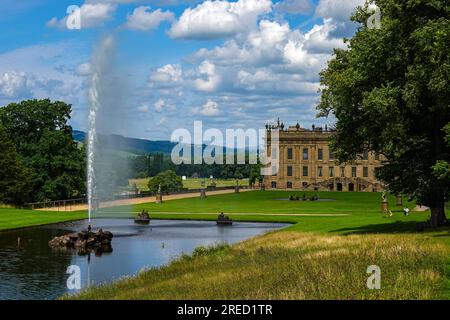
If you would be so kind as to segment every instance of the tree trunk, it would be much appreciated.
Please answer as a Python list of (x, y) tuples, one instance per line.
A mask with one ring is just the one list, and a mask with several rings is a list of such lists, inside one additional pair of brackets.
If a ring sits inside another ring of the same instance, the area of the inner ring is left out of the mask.
[(431, 211), (431, 219), (430, 223), (433, 228), (442, 226), (446, 223), (445, 206), (444, 202), (439, 202), (434, 204), (434, 205), (430, 207)]

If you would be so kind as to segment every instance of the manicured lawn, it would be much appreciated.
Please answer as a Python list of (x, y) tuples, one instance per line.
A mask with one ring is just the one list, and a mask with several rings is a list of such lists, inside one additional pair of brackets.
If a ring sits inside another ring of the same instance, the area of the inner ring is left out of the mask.
[(48, 224), (61, 222), (85, 218), (87, 213), (83, 212), (53, 212), (37, 211), (17, 209), (5, 208), (0, 208), (0, 230), (4, 230), (11, 229), (28, 227)]
[[(351, 228), (374, 227), (387, 224), (393, 226), (382, 226), (383, 231), (386, 227), (400, 230), (409, 229), (414, 230), (416, 221), (422, 221), (427, 219), (429, 213), (412, 213), (407, 217), (403, 216), (401, 207), (395, 206), (395, 197), (389, 197), (390, 207), (393, 212), (393, 217), (388, 217), (380, 213), (380, 203), (381, 197), (380, 193), (310, 192), (305, 193), (308, 198), (317, 194), (321, 198), (334, 200), (325, 202), (317, 201), (295, 201), (281, 200), (288, 198), (290, 194), (302, 196), (304, 192), (268, 191), (253, 191), (236, 194), (232, 193), (218, 196), (210, 196), (205, 199), (195, 198), (182, 199), (163, 202), (162, 204), (150, 203), (131, 206), (102, 209), (98, 216), (132, 217), (137, 211), (148, 210), (152, 217), (159, 218), (205, 219), (212, 220), (216, 218), (215, 214), (222, 212), (229, 214), (234, 220), (267, 221), (274, 221), (296, 223), (290, 230), (315, 231), (344, 233), (351, 232)], [(412, 209), (416, 203), (408, 203), (404, 198), (404, 205)], [(334, 215), (336, 216), (313, 216), (317, 215)], [(301, 213), (306, 216), (294, 216)], [(173, 213), (187, 213), (178, 215)]]

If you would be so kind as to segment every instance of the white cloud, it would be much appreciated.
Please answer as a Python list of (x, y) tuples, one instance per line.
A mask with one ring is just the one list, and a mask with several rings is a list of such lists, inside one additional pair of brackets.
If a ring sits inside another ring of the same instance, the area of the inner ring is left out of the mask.
[(161, 85), (165, 84), (169, 84), (172, 85), (181, 81), (183, 73), (182, 69), (180, 65), (172, 64), (168, 64), (158, 69), (150, 75), (150, 82), (156, 83)]
[(75, 70), (75, 74), (81, 76), (87, 76), (91, 74), (91, 67), (90, 63), (82, 63), (77, 66)]
[(137, 111), (140, 113), (147, 113), (149, 110), (149, 106), (146, 104), (143, 103), (137, 107)]
[(27, 74), (23, 72), (11, 71), (0, 74), (0, 97), (8, 98), (10, 99), (22, 97), (26, 96), (30, 94), (29, 89), (28, 79)]
[[(314, 29), (311, 33), (303, 34), (297, 29), (290, 29), (289, 23), (280, 23), (266, 20), (262, 20), (259, 25), (259, 29), (252, 32), (245, 38), (233, 39), (226, 42), (223, 46), (219, 46), (210, 50), (204, 49), (200, 50), (191, 57), (192, 61), (203, 61), (208, 60), (209, 62), (219, 66), (228, 66), (227, 73), (230, 73), (230, 66), (234, 66), (242, 70), (254, 68), (270, 68), (274, 72), (296, 72), (308, 78), (318, 78), (318, 72), (324, 67), (327, 60), (332, 52), (332, 45), (336, 44), (342, 47), (342, 40), (336, 41), (325, 37), (328, 33), (321, 29)], [(322, 38), (314, 34), (319, 31), (322, 31)], [(324, 53), (324, 47), (328, 47), (328, 52)], [(314, 53), (308, 47), (317, 49)], [(320, 41), (326, 42), (326, 46), (321, 44)]]
[(344, 42), (342, 38), (336, 38), (332, 37), (332, 34), (337, 28), (332, 19), (324, 19), (324, 25), (315, 25), (305, 36), (306, 40), (305, 43), (305, 47), (308, 51), (314, 53), (327, 53), (331, 52), (335, 48), (339, 48), (344, 49), (348, 47)]
[(221, 1), (212, 1), (208, 0), (193, 8), (188, 8), (184, 11), (179, 20), (175, 22), (169, 32), (169, 35), (174, 38), (193, 39), (212, 39), (230, 36), (238, 33), (247, 31), (255, 26), (259, 16), (271, 12), (272, 2), (269, 0), (238, 0), (237, 2)]
[(168, 121), (166, 117), (161, 117), (163, 118), (160, 118), (157, 124), (160, 125), (164, 125), (168, 123)]
[(215, 102), (209, 99), (201, 108), (196, 110), (197, 113), (202, 115), (204, 116), (211, 117), (216, 116), (220, 114), (219, 106), (218, 103)]
[(165, 105), (165, 101), (163, 99), (159, 99), (159, 100), (155, 102), (154, 107), (155, 107), (155, 111), (159, 113), (163, 111)]
[(364, 5), (366, 0), (320, 0), (316, 8), (315, 12), (316, 16), (324, 18), (332, 18), (339, 21), (347, 21), (357, 6)]
[(127, 22), (125, 25), (126, 28), (135, 30), (146, 31), (152, 30), (157, 28), (162, 22), (167, 21), (172, 21), (174, 18), (174, 14), (169, 11), (163, 11), (160, 9), (154, 10), (156, 11), (151, 11), (151, 8), (147, 6), (139, 6), (141, 7), (135, 8), (132, 14), (127, 16)]
[(217, 89), (220, 83), (221, 77), (217, 74), (215, 65), (208, 61), (204, 61), (198, 68), (198, 71), (201, 78), (197, 78), (194, 82), (195, 88), (200, 91), (210, 92)]
[[(111, 19), (118, 6), (113, 3), (105, 1), (101, 3), (87, 3), (83, 4), (80, 8), (80, 24), (81, 28), (91, 28), (100, 26)], [(54, 27), (63, 29), (67, 28), (66, 23), (68, 16), (61, 19), (57, 19), (56, 17), (51, 18), (47, 23), (47, 27)]]

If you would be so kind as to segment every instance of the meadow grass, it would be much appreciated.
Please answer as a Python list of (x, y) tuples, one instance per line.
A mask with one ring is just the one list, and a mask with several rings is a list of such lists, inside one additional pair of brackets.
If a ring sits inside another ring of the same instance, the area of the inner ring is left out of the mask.
[[(118, 281), (113, 284), (91, 288), (73, 297), (63, 298), (88, 299), (435, 299), (440, 297), (443, 282), (445, 278), (445, 260), (449, 253), (449, 247), (443, 244), (437, 243), (425, 236), (403, 235), (366, 235), (334, 236), (311, 233), (288, 232), (275, 232), (254, 238), (230, 247), (224, 246), (208, 250), (204, 248), (196, 250), (192, 256), (183, 256), (166, 266), (141, 272), (135, 277)], [(381, 290), (369, 290), (366, 285), (368, 276), (366, 272), (368, 265), (378, 264), (382, 271), (382, 283)]]
[[(218, 250), (197, 250), (205, 254), (200, 255), (184, 256), (168, 265), (143, 272), (136, 277), (86, 291), (74, 298), (81, 299), (425, 299), (450, 298), (450, 235), (448, 227), (419, 234), (415, 230), (416, 222), (428, 219), (429, 212), (412, 212), (408, 217), (402, 214), (402, 207), (395, 207), (395, 197), (388, 198), (394, 216), (390, 217), (380, 213), (380, 193), (305, 192), (307, 197), (317, 194), (322, 198), (334, 199), (336, 201), (324, 202), (279, 200), (293, 194), (302, 196), (303, 192), (267, 191), (256, 191), (238, 194), (228, 194), (201, 199), (197, 198), (168, 201), (161, 204), (150, 203), (135, 206), (128, 212), (123, 208), (114, 208), (102, 214), (117, 216), (128, 216), (144, 209), (150, 211), (152, 218), (175, 219), (195, 219), (214, 220), (217, 216), (206, 213), (226, 212), (235, 220), (250, 221), (275, 221), (292, 223), (291, 227), (252, 239), (231, 247), (223, 247)], [(373, 264), (380, 266), (382, 271), (382, 290), (368, 290), (366, 286), (366, 268)], [(414, 208), (415, 203), (404, 200), (404, 207)], [(331, 216), (318, 216), (314, 214), (331, 214)], [(294, 214), (306, 214), (301, 217)]]

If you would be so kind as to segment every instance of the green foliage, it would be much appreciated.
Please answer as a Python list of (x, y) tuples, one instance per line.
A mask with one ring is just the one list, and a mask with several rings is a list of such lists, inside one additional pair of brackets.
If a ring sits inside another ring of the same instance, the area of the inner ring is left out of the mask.
[[(433, 168), (434, 172), (438, 179), (442, 181), (448, 185), (450, 185), (450, 165), (449, 161), (443, 160), (438, 160), (436, 164)], [(448, 123), (443, 129), (446, 134), (445, 139), (446, 142), (449, 147), (450, 145), (450, 123)]]
[(377, 173), (378, 177), (387, 183), (391, 192), (413, 195), (419, 202), (432, 207), (432, 225), (439, 225), (445, 223), (444, 203), (450, 196), (449, 184), (438, 178), (433, 171), (433, 167), (439, 161), (450, 159), (450, 146), (445, 143), (442, 129), (450, 120), (449, 102), (450, 98), (450, 57), (448, 47), (450, 36), (449, 6), (447, 1), (411, 1), (379, 0), (375, 2), (381, 9), (381, 29), (371, 30), (365, 26), (368, 15), (364, 9), (358, 10), (353, 19), (361, 24), (355, 36), (348, 41), (349, 50), (335, 50), (335, 56), (321, 74), (321, 82), (323, 86), (321, 101), (318, 107), (322, 116), (332, 114), (337, 118), (336, 133), (332, 145), (339, 160), (344, 161), (356, 159), (357, 154), (367, 151), (375, 151), (386, 156), (387, 162)]
[[(224, 164), (186, 164), (174, 165), (171, 160), (170, 156), (166, 156), (161, 153), (156, 153), (154, 154), (140, 155), (129, 159), (131, 166), (131, 176), (134, 178), (142, 178), (154, 176), (166, 170), (174, 170), (179, 176), (196, 177), (200, 177), (207, 178), (211, 176), (220, 179), (235, 179), (250, 178), (252, 183), (257, 182), (260, 178), (260, 164), (248, 164), (249, 160), (248, 154), (246, 157), (246, 164), (225, 164), (225, 155), (224, 158)], [(237, 163), (237, 159), (235, 159), (235, 163)]]
[(0, 124), (0, 203), (14, 204), (22, 204), (27, 200), (30, 188), (29, 179), (30, 172), (26, 167), (15, 150), (15, 146), (7, 136), (2, 126)]
[(0, 122), (3, 126), (7, 135), (13, 142), (18, 153), (31, 171), (30, 177), (31, 183), (30, 201), (38, 201), (64, 199), (82, 196), (85, 192), (85, 154), (72, 139), (72, 127), (67, 123), (70, 118), (71, 106), (63, 102), (52, 102), (48, 99), (43, 100), (31, 100), (14, 103), (0, 109)]
[(171, 170), (166, 171), (162, 172), (150, 179), (148, 186), (150, 191), (155, 193), (159, 191), (159, 186), (161, 186), (161, 191), (164, 193), (175, 192), (180, 191), (183, 187), (182, 181), (181, 177), (177, 176), (175, 172)]

